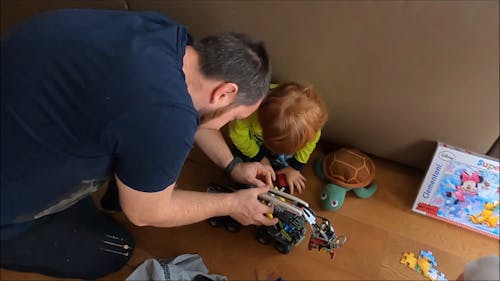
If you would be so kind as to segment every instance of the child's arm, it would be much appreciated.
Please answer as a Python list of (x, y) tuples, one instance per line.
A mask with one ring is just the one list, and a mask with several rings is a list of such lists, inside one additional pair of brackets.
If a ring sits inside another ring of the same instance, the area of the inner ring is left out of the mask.
[(301, 171), (309, 159), (317, 144), (322, 133), (319, 131), (313, 140), (306, 144), (306, 146), (297, 152), (289, 163), (289, 166), (277, 172), (285, 174), (290, 189), (290, 193), (293, 194), (296, 189), (300, 194), (306, 186), (306, 179), (301, 173)]

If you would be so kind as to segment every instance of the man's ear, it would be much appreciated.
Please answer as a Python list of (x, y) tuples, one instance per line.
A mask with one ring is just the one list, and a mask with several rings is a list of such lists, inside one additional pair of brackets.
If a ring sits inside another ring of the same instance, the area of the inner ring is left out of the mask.
[(215, 88), (212, 94), (210, 101), (211, 104), (220, 103), (218, 104), (228, 105), (233, 102), (238, 92), (238, 85), (234, 83), (230, 82), (223, 82)]

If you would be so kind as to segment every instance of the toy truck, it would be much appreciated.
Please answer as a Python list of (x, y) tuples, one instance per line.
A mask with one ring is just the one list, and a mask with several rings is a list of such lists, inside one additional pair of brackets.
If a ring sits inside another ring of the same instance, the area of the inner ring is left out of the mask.
[[(342, 247), (347, 240), (346, 236), (337, 236), (334, 228), (327, 218), (316, 215), (306, 202), (285, 192), (281, 191), (276, 188), (271, 190), (267, 193), (258, 197), (266, 203), (274, 205), (274, 211), (272, 215), (278, 219), (278, 223), (273, 226), (257, 226), (256, 237), (259, 242), (263, 244), (273, 244), (276, 249), (281, 253), (288, 254), (294, 246), (298, 245), (303, 239), (306, 233), (306, 221), (310, 226), (312, 231), (308, 245), (308, 250), (317, 249), (320, 251), (326, 251), (333, 260), (335, 253), (334, 249)], [(239, 230), (241, 226), (238, 222), (229, 217), (215, 217), (208, 220), (209, 224), (213, 226), (223, 226), (229, 231), (234, 232)], [(230, 187), (224, 186), (217, 184), (210, 184), (207, 192), (232, 192), (237, 190)]]

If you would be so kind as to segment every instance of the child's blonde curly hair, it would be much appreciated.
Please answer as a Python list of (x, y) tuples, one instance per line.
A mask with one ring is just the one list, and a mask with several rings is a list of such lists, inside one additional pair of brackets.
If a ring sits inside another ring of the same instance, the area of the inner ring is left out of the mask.
[(328, 117), (324, 102), (313, 88), (296, 82), (286, 82), (273, 89), (263, 102), (258, 110), (258, 120), (261, 125), (264, 144), (271, 152), (278, 154), (294, 154), (305, 146), (309, 142), (311, 142), (327, 121)]

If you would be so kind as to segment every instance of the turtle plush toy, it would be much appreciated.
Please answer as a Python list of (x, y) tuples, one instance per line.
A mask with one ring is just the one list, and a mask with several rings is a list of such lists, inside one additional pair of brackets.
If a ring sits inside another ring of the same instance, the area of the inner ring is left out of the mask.
[(375, 177), (375, 166), (372, 160), (366, 155), (357, 149), (353, 148), (341, 148), (317, 159), (314, 168), (315, 172), (321, 179), (330, 182), (321, 190), (321, 207), (326, 210), (334, 211), (338, 209), (343, 205), (347, 192), (352, 190), (355, 195), (360, 198), (368, 198), (372, 196), (377, 189), (377, 185), (373, 181)]

